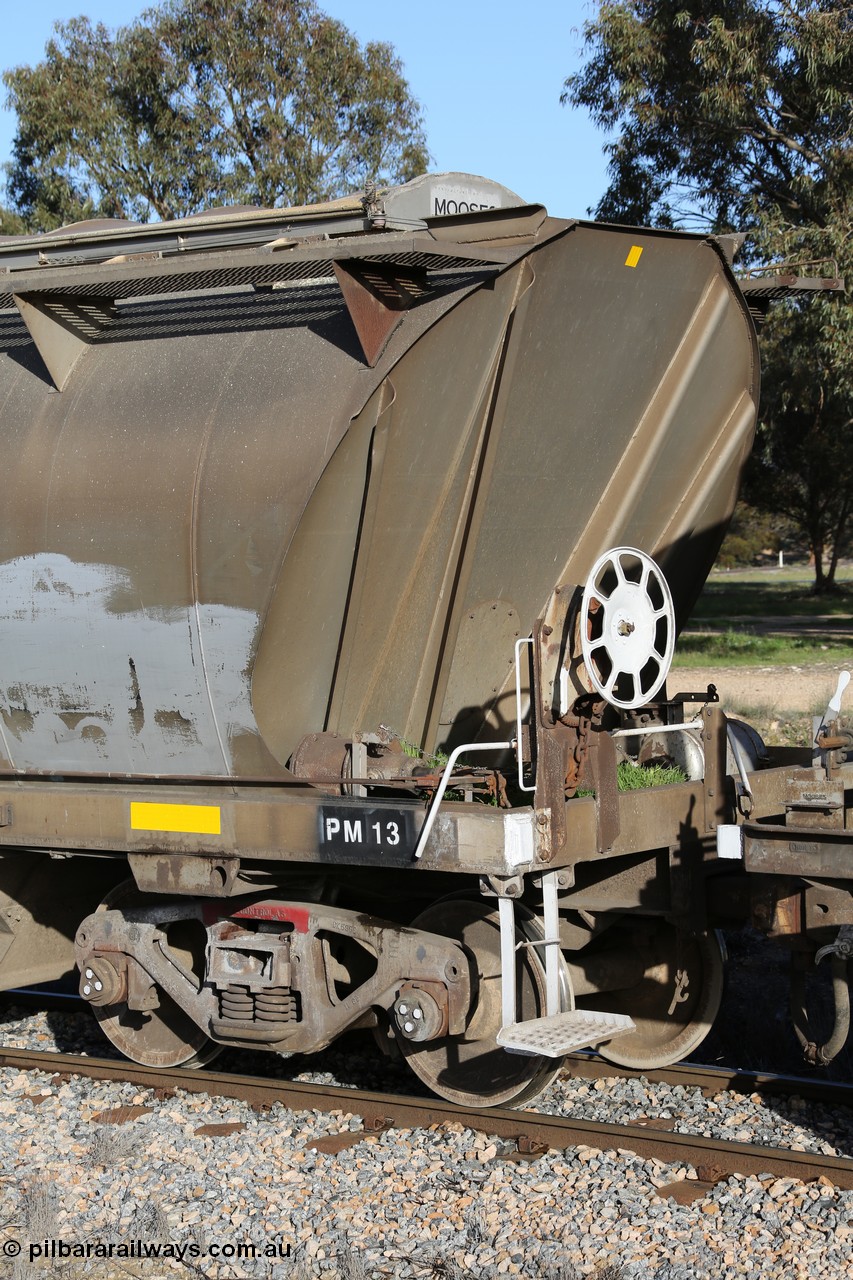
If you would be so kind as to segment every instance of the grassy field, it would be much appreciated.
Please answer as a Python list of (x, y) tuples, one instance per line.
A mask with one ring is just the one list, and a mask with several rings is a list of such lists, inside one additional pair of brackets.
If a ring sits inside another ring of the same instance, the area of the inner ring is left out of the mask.
[(839, 593), (820, 596), (812, 595), (813, 577), (804, 567), (712, 571), (677, 647), (674, 666), (773, 666), (849, 662), (853, 653), (853, 565), (840, 566), (838, 574)]
[(847, 663), (853, 659), (853, 623), (848, 634), (813, 633), (797, 636), (759, 635), (749, 629), (748, 623), (743, 630), (730, 629), (709, 634), (684, 634), (679, 640), (672, 667), (719, 666), (733, 667), (803, 665), (821, 662)]
[(837, 578), (840, 589), (839, 594), (816, 596), (812, 594), (813, 576), (808, 569), (800, 566), (788, 568), (761, 568), (726, 571), (712, 571), (691, 617), (689, 625), (692, 630), (705, 624), (727, 626), (731, 618), (753, 618), (758, 621), (768, 618), (808, 619), (853, 616), (853, 564), (839, 567)]

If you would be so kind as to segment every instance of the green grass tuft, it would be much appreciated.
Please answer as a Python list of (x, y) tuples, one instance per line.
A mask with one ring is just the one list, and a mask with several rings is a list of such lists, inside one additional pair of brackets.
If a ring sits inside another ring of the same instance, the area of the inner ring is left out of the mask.
[(619, 762), (617, 770), (618, 789), (623, 792), (676, 784), (687, 780), (687, 774), (676, 766), (666, 766), (655, 764), (641, 766), (627, 760)]
[(434, 771), (442, 771), (448, 763), (449, 755), (441, 750), (437, 750), (429, 756), (425, 756), (422, 748), (405, 740), (400, 738), (400, 744), (404, 753), (411, 758), (419, 758), (423, 760), (424, 764)]
[[(676, 784), (687, 780), (687, 775), (678, 766), (665, 766), (657, 764), (642, 766), (628, 760), (623, 760), (617, 766), (617, 785), (620, 792), (646, 789)], [(581, 787), (576, 793), (578, 797), (595, 796), (595, 790)]]

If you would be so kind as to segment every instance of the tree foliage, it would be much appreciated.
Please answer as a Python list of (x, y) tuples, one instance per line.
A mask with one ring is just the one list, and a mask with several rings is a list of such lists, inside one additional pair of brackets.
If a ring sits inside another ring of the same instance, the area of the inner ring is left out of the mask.
[(717, 567), (727, 569), (764, 564), (770, 560), (775, 561), (780, 550), (785, 553), (787, 559), (801, 554), (804, 542), (793, 523), (780, 512), (769, 513), (759, 510), (742, 500), (737, 505), (716, 561)]
[[(748, 263), (833, 261), (821, 270), (843, 274), (853, 288), (853, 8), (848, 0), (603, 0), (583, 31), (588, 60), (580, 72), (566, 80), (564, 100), (587, 108), (598, 125), (609, 131), (609, 185), (595, 212), (607, 220), (749, 231)], [(774, 307), (762, 336), (765, 387), (751, 489), (752, 501), (768, 510), (784, 511), (801, 524), (815, 556), (817, 587), (832, 585), (835, 557), (851, 520), (851, 460), (853, 456), (853, 306), (835, 297)]]
[(853, 404), (831, 359), (821, 323), (820, 308), (781, 307), (769, 324), (763, 343), (764, 364), (768, 371), (764, 379), (760, 428), (746, 477), (745, 494), (759, 509), (787, 516), (805, 535), (814, 559), (816, 591), (832, 589), (837, 565), (853, 522)]
[(16, 214), (0, 205), (0, 237), (14, 235), (22, 233), (25, 229), (22, 219)]
[(290, 205), (331, 198), (373, 182), (402, 182), (425, 170), (428, 160), (421, 115), (390, 44), (369, 42), (363, 49), (344, 25), (324, 14), (312, 0), (172, 0), (115, 33), (82, 17), (57, 25), (40, 64), (8, 70), (3, 77), (18, 123), (7, 185), (12, 204), (31, 229), (47, 229), (82, 217), (119, 216), (143, 220), (184, 216), (219, 203)]
[(825, 225), (838, 196), (853, 180), (851, 148), (851, 88), (853, 81), (853, 11), (848, 0), (601, 0), (597, 17), (584, 26), (584, 39), (591, 56), (582, 70), (567, 80), (563, 100), (587, 107), (598, 126), (618, 134), (608, 143), (611, 183), (598, 207), (598, 216), (633, 216), (641, 223), (671, 224), (699, 214), (721, 229), (735, 225), (763, 231), (768, 214), (780, 225)]

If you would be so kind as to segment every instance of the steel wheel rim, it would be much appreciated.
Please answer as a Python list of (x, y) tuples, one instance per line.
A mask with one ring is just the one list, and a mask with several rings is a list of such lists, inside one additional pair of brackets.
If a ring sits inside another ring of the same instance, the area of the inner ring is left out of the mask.
[[(498, 913), (494, 904), (481, 899), (453, 898), (433, 904), (413, 922), (413, 926), (458, 939), (466, 949), (481, 999), (468, 1027), (479, 1032), (474, 1039), (447, 1037), (421, 1046), (400, 1038), (400, 1048), (410, 1067), (432, 1091), (450, 1101), (469, 1106), (517, 1106), (537, 1096), (559, 1072), (563, 1060), (510, 1053), (495, 1042), (500, 1026), (500, 938)], [(518, 952), (518, 1020), (545, 1012), (545, 975), (535, 947)], [(522, 940), (539, 940), (542, 935), (534, 916), (516, 903), (517, 932)], [(563, 969), (563, 995), (565, 1004), (568, 976)]]
[[(108, 1006), (92, 1006), (92, 1010), (103, 1032), (113, 1045), (127, 1058), (142, 1065), (164, 1068), (177, 1067), (200, 1067), (212, 1061), (222, 1050), (165, 992), (160, 991), (160, 1008), (147, 1013), (130, 1010), (125, 1003)], [(100, 912), (122, 906), (141, 906), (158, 901), (154, 896), (140, 893), (133, 880), (120, 883), (109, 893), (96, 909)]]
[[(652, 941), (653, 954), (642, 979), (632, 988), (585, 997), (583, 1003), (604, 1011), (630, 1014), (637, 1028), (599, 1046), (596, 1052), (615, 1065), (638, 1069), (664, 1067), (682, 1060), (697, 1049), (712, 1028), (722, 1001), (725, 972), (725, 952), (721, 937), (717, 931), (691, 937), (664, 921), (660, 921)], [(687, 971), (688, 981), (686, 988), (677, 975)], [(677, 994), (687, 998), (676, 1002)]]

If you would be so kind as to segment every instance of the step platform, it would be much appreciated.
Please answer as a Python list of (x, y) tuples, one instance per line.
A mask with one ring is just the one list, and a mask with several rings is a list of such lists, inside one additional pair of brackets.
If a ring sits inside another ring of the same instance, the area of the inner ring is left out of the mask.
[(582, 1048), (589, 1047), (635, 1029), (634, 1021), (626, 1015), (589, 1010), (575, 1010), (524, 1022), (512, 1024), (501, 1029), (497, 1036), (497, 1043), (512, 1052), (558, 1058)]

